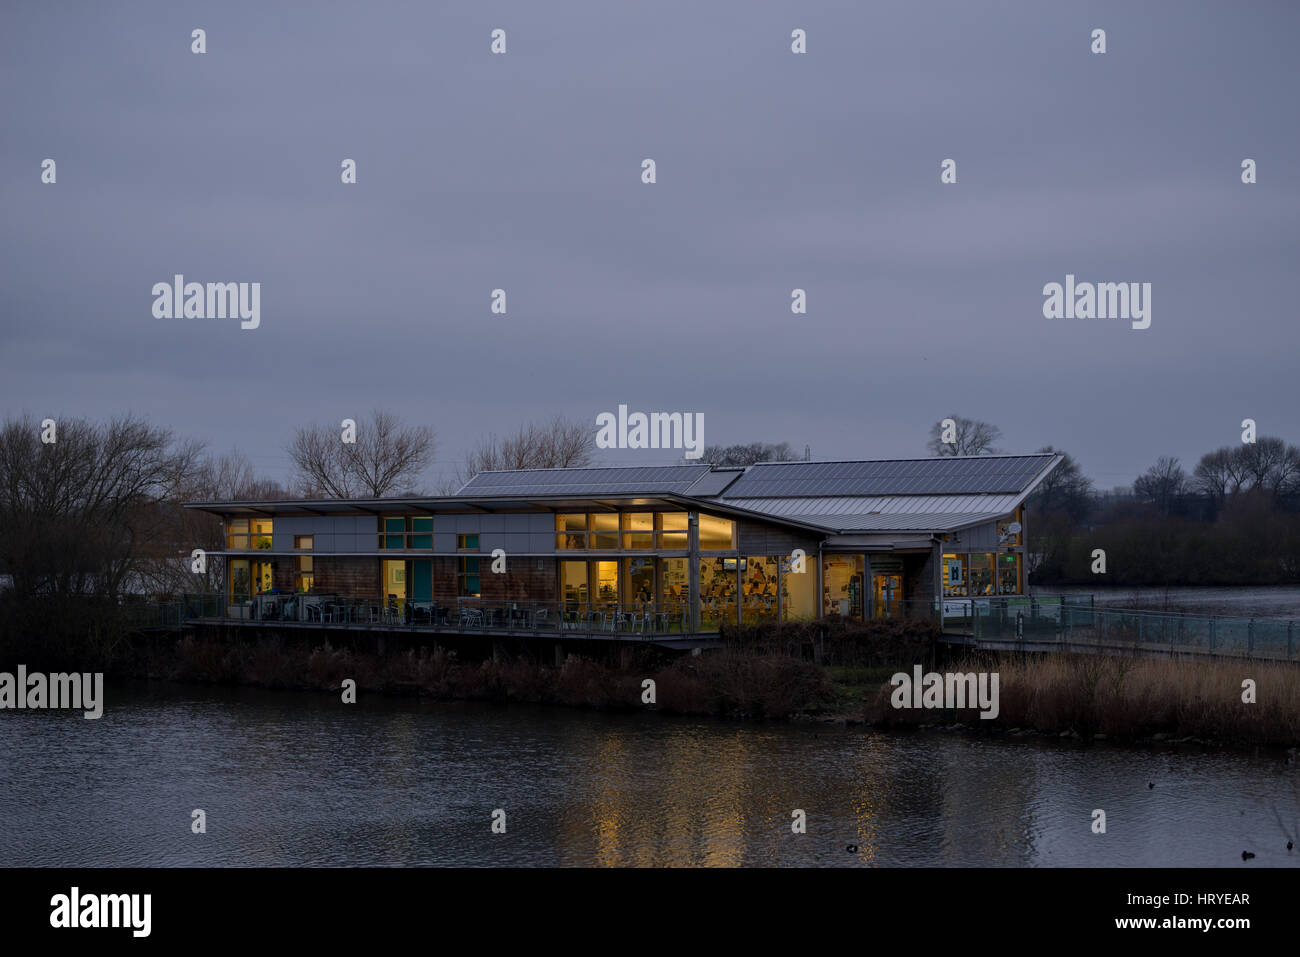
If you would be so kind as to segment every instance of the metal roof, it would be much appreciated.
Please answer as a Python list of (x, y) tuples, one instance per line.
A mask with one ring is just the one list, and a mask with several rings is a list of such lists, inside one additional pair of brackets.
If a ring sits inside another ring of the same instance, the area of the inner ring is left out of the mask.
[(1021, 493), (1057, 458), (1051, 453), (1030, 455), (998, 456), (955, 456), (920, 459), (843, 462), (760, 463), (752, 466), (726, 490), (725, 499), (838, 496), (937, 495), (988, 493)]
[(540, 469), (480, 472), (459, 491), (458, 497), (505, 495), (516, 497), (560, 494), (597, 496), (602, 495), (674, 493), (683, 494), (699, 479), (708, 474), (710, 467), (706, 464), (694, 466), (612, 467)]
[(763, 463), (745, 468), (692, 465), (543, 469), (481, 472), (455, 495), (380, 499), (188, 503), (186, 507), (229, 516), (234, 515), (478, 512), (645, 507), (694, 507), (816, 531), (946, 531), (999, 518), (1012, 512), (1060, 459), (1060, 455), (1046, 454), (848, 462)]
[(855, 515), (837, 514), (820, 515), (814, 514), (797, 516), (800, 520), (843, 532), (862, 531), (896, 531), (945, 532), (996, 519), (1006, 515), (1006, 511), (990, 511), (986, 512), (917, 512)]
[[(976, 514), (988, 512), (1009, 513), (1017, 506), (1022, 496), (1014, 494), (999, 495), (899, 496), (857, 496), (785, 498), (748, 498), (735, 500), (734, 504), (765, 514), (798, 517), (806, 521), (816, 517), (827, 519), (826, 525), (855, 515), (919, 513), (932, 514)], [(719, 501), (730, 504), (734, 501), (727, 495)]]

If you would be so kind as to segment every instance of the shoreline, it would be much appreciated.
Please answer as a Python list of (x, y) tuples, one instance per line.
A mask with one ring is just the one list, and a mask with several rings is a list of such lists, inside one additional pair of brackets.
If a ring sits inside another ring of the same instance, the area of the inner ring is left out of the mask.
[[(252, 688), (341, 695), (344, 678), (355, 680), (357, 693), (437, 701), (511, 702), (624, 713), (649, 711), (743, 722), (780, 721), (866, 727), (881, 731), (918, 730), (1018, 737), (1032, 736), (1127, 746), (1191, 745), (1239, 751), (1264, 748), (1293, 754), (1300, 743), (1300, 669), (1294, 665), (1244, 661), (1189, 662), (1048, 654), (963, 657), (933, 666), (939, 671), (999, 671), (1002, 677), (1000, 714), (983, 721), (975, 710), (894, 710), (889, 704), (891, 674), (910, 671), (913, 664), (818, 665), (809, 660), (733, 649), (672, 659), (650, 654), (619, 664), (571, 654), (559, 667), (520, 655), (461, 661), (454, 652), (424, 648), (378, 654), (321, 644), (288, 646), (276, 641), (236, 644), (189, 638), (176, 642), (170, 654), (152, 654), (112, 677), (200, 686)], [(1259, 703), (1244, 703), (1237, 688), (1246, 673), (1259, 685)], [(643, 702), (647, 679), (654, 681), (654, 702)]]

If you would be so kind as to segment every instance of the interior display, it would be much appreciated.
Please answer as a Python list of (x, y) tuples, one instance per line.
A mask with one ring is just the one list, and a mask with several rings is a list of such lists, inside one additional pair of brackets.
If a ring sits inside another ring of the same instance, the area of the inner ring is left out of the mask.
[(863, 585), (864, 559), (862, 554), (848, 554), (844, 555), (826, 554), (823, 559), (823, 613), (861, 620), (863, 613)]

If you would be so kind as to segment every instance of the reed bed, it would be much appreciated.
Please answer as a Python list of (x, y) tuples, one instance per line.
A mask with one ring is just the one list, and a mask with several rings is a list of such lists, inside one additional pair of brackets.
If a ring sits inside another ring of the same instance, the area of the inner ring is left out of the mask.
[[(1036, 653), (1016, 656), (971, 656), (943, 667), (944, 672), (997, 672), (999, 676), (999, 713), (995, 719), (980, 719), (978, 710), (895, 710), (890, 703), (891, 686), (887, 681), (864, 707), (863, 719), (878, 725), (948, 722), (1111, 739), (1175, 738), (1224, 743), (1293, 748), (1300, 742), (1300, 669), (1292, 664), (1220, 659), (1179, 660)], [(1243, 701), (1246, 680), (1254, 681), (1254, 703)]]

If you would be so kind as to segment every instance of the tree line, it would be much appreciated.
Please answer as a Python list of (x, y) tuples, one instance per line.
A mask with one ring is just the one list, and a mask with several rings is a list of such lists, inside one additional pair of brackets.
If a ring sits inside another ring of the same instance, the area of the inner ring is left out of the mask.
[[(1027, 500), (1030, 582), (1037, 585), (1271, 585), (1300, 583), (1300, 448), (1277, 436), (1260, 436), (1237, 445), (1226, 445), (1203, 454), (1188, 472), (1177, 457), (1162, 455), (1129, 485), (1100, 492), (1071, 455), (1049, 445), (1038, 451), (1063, 454), (1062, 460)], [(952, 415), (956, 428), (947, 430), (954, 441), (941, 442), (942, 421), (932, 426), (928, 446), (932, 453), (944, 455), (994, 455), (1001, 430), (988, 423)], [(1105, 574), (1094, 572), (1098, 549), (1105, 553)]]

